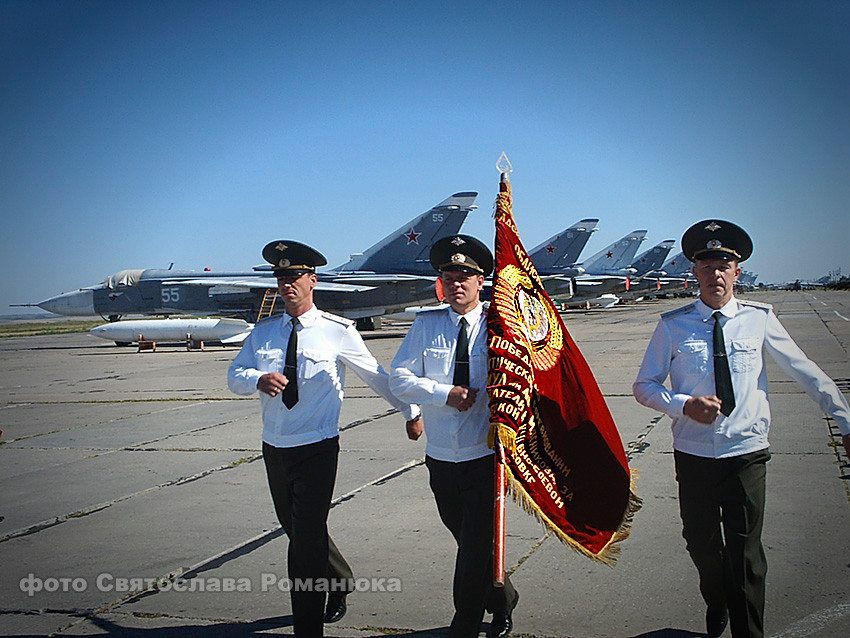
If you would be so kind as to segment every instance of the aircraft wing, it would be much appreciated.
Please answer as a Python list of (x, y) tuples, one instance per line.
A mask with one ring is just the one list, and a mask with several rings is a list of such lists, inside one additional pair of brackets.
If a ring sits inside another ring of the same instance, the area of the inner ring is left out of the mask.
[(364, 292), (376, 289), (376, 286), (362, 285), (357, 285), (335, 282), (327, 282), (319, 281), (314, 290), (318, 291), (331, 292), (351, 293)]
[[(341, 283), (353, 285), (360, 283), (362, 285), (368, 285), (373, 282), (377, 283), (419, 281), (435, 281), (439, 276), (435, 271), (433, 275), (417, 275), (397, 273), (380, 273), (362, 272), (339, 275), (333, 275), (331, 281), (337, 283)], [(323, 278), (321, 273), (319, 273), (319, 282), (328, 281)]]
[[(260, 288), (277, 289), (277, 282), (275, 278), (269, 277), (207, 277), (209, 278), (174, 280), (175, 282), (186, 285), (209, 286), (220, 286), (225, 288), (254, 289)], [(356, 293), (375, 289), (375, 287), (367, 284), (345, 283), (334, 281), (324, 281), (320, 280), (315, 289), (321, 291), (344, 292)]]
[(277, 284), (275, 277), (271, 276), (264, 277), (254, 276), (240, 276), (220, 276), (197, 278), (188, 277), (186, 278), (169, 278), (167, 282), (171, 283), (202, 286), (229, 286), (257, 288), (276, 288)]
[(601, 287), (607, 284), (602, 279), (588, 280), (584, 280), (576, 278), (575, 285), (580, 288), (587, 289), (591, 289)]

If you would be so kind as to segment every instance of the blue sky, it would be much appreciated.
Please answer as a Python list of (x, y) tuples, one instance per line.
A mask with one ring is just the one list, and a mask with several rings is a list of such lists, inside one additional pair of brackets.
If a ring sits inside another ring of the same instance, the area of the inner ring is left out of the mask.
[(583, 257), (637, 228), (649, 230), (645, 249), (664, 239), (679, 239), (689, 224), (709, 216), (732, 220), (751, 231), (756, 253), (744, 266), (766, 282), (818, 277), (838, 267), (850, 273), (850, 2), (625, 1), (621, 2), (164, 2), (3, 0), (0, 4), (0, 211), (0, 313), (17, 312), (7, 304), (31, 302), (94, 283), (123, 268), (165, 267), (244, 271), (260, 261), (265, 242), (286, 237), (314, 245), (336, 266), (454, 192), (475, 189), (479, 206), (463, 229), (492, 243), (492, 206), (498, 186), (497, 159), (506, 150), (513, 164), (514, 210), (523, 241), (529, 248), (584, 217), (598, 217), (600, 224)]

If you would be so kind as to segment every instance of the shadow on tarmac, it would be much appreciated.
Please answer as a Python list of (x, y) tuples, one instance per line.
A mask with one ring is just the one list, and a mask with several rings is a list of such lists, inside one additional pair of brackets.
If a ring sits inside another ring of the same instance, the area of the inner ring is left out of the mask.
[[(188, 624), (163, 627), (138, 628), (128, 627), (97, 616), (89, 618), (91, 624), (110, 635), (134, 638), (250, 638), (258, 636), (268, 636), (270, 630), (292, 627), (293, 620), (291, 615), (267, 618), (247, 622), (224, 622), (207, 625), (194, 625)], [(392, 634), (425, 638), (448, 635), (449, 627), (415, 631), (394, 633)], [(332, 627), (325, 626), (325, 635), (330, 637), (334, 636)], [(272, 635), (294, 635), (288, 632), (280, 634), (276, 632)], [(381, 632), (373, 636), (384, 636)]]
[[(90, 617), (90, 622), (108, 635), (112, 635), (133, 638), (250, 638), (269, 635), (270, 630), (292, 627), (293, 620), (291, 615), (254, 620), (249, 622), (224, 622), (207, 625), (195, 625), (187, 624), (164, 627), (136, 628), (129, 627), (98, 617)], [(631, 638), (704, 638), (707, 634), (672, 628), (665, 628), (636, 635)], [(401, 635), (413, 638), (434, 638), (448, 635), (449, 627), (439, 627), (430, 629), (407, 632), (403, 630), (394, 630), (392, 635)], [(325, 626), (326, 636), (334, 636), (333, 628)], [(279, 634), (275, 631), (274, 635), (293, 635), (288, 632)], [(482, 627), (482, 632), (489, 626), (485, 623)], [(377, 631), (374, 636), (386, 635)]]
[(704, 638), (707, 634), (697, 633), (691, 631), (671, 628), (663, 628), (665, 629), (655, 630), (632, 637), (636, 638)]

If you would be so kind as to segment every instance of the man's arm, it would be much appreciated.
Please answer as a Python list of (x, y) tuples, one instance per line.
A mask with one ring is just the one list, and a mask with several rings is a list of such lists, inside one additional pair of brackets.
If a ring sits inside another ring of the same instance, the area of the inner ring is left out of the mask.
[(437, 405), (446, 405), (450, 392), (454, 386), (446, 383), (440, 383), (424, 375), (422, 323), (418, 318), (413, 324), (408, 332), (391, 364), (390, 381), (390, 388), (394, 395), (400, 399), (420, 404)]
[(262, 392), (268, 394), (273, 397), (277, 396), (285, 387), (289, 381), (289, 379), (281, 373), (275, 372), (263, 374), (257, 381), (257, 389)]
[(684, 415), (698, 422), (705, 424), (712, 424), (715, 420), (720, 412), (722, 402), (717, 396), (713, 396), (691, 397), (687, 399), (683, 407), (683, 411)]
[[(633, 394), (638, 402), (648, 407), (667, 414), (672, 417), (677, 417), (686, 414), (685, 409), (686, 402), (694, 397), (684, 394), (677, 394), (666, 387), (664, 383), (669, 375), (673, 348), (672, 341), (664, 321), (658, 323), (652, 336), (636, 379), (633, 385)], [(702, 405), (699, 407), (704, 410), (706, 406)]]
[(408, 438), (414, 441), (419, 439), (424, 430), (424, 422), (421, 416), (414, 419), (407, 421), (405, 425)]
[(793, 340), (773, 312), (769, 311), (766, 319), (765, 336), (765, 347), (782, 370), (800, 384), (811, 398), (818, 404), (822, 411), (830, 415), (835, 421), (840, 430), (845, 451), (850, 455), (850, 408), (845, 398), (832, 379), (825, 374), (815, 363), (811, 361)]
[(400, 399), (390, 390), (389, 381), (389, 376), (365, 345), (362, 338), (354, 327), (348, 327), (345, 331), (339, 355), (345, 365), (349, 367), (373, 390), (402, 413), (407, 422), (415, 421), (420, 415), (419, 406)]
[(250, 395), (258, 389), (258, 383), (260, 378), (264, 373), (257, 369), (256, 365), (252, 335), (249, 335), (240, 351), (231, 363), (228, 369), (227, 380), (229, 389), (236, 394), (241, 395)]
[(475, 388), (469, 388), (465, 386), (453, 386), (450, 391), (446, 400), (446, 405), (454, 408), (460, 411), (466, 411), (472, 407), (477, 397), (479, 390)]

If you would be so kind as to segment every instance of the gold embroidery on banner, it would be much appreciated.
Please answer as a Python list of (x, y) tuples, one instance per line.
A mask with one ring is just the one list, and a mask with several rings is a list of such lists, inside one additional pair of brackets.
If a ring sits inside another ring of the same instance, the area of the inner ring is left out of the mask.
[(525, 336), (530, 351), (534, 367), (543, 370), (551, 369), (556, 363), (564, 342), (563, 336), (555, 309), (549, 304), (542, 302), (537, 296), (529, 276), (513, 265), (508, 265), (500, 271), (500, 275), (495, 284), (493, 292), (494, 300), (503, 312), (503, 320), (516, 336)]

